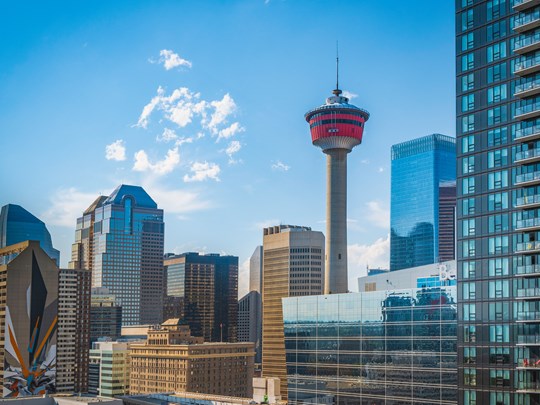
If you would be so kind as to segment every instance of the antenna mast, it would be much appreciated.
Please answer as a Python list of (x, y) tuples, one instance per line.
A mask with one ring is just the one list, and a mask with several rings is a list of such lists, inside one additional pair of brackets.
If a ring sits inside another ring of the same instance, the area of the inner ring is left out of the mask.
[(333, 89), (333, 94), (337, 96), (339, 96), (342, 92), (339, 88), (339, 54), (338, 41), (336, 41), (336, 87), (334, 91)]

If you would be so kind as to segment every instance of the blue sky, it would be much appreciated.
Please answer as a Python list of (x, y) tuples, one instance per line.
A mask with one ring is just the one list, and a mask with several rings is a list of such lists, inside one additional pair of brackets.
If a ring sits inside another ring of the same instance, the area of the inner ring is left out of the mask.
[(262, 227), (280, 223), (303, 225), (325, 231), (325, 156), (311, 144), (304, 112), (323, 103), (335, 85), (335, 42), (340, 41), (340, 87), (353, 95), (350, 102), (371, 112), (364, 135), (364, 142), (349, 155), (349, 289), (356, 290), (355, 278), (365, 274), (366, 265), (387, 267), (389, 248), (390, 145), (436, 132), (455, 136), (454, 5), (452, 0), (326, 1), (252, 0), (248, 1), (152, 1), (77, 2), (3, 1), (0, 7), (0, 171), (0, 205), (15, 202), (46, 221), (64, 266), (69, 259), (76, 219), (98, 194), (108, 195), (119, 183), (141, 184), (165, 211), (166, 230), (165, 241), (166, 252), (202, 251), (239, 255), (241, 265), (241, 292), (245, 291), (247, 260), (262, 238)]

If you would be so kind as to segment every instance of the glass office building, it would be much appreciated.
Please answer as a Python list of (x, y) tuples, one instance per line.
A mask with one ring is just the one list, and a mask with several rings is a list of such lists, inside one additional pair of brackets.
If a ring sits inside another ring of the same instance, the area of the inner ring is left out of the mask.
[(540, 259), (540, 89), (540, 0), (456, 0), (456, 57), (458, 188), (458, 289), (460, 301), (458, 323), (459, 348), (460, 404), (540, 404)]
[(391, 241), (390, 267), (391, 271), (434, 263), (454, 259), (454, 222), (456, 163), (455, 138), (440, 134), (434, 134), (394, 145), (391, 149)]
[[(34, 240), (39, 241), (41, 247), (59, 267), (60, 251), (53, 248), (51, 236), (45, 224), (32, 214), (19, 205), (11, 204), (7, 204), (1, 208), (0, 215), (0, 248), (8, 246), (28, 240)], [(13, 255), (0, 258), (0, 264), (5, 264), (13, 259)]]
[(106, 287), (122, 308), (122, 325), (158, 324), (162, 321), (164, 275), (163, 261), (164, 241), (164, 231), (163, 212), (145, 190), (139, 186), (121, 185), (115, 189), (109, 197), (100, 197), (78, 218), (70, 265), (73, 268), (88, 268), (92, 270), (92, 287)]
[(283, 309), (288, 385), (288, 400), (290, 404), (363, 404), (367, 405), (398, 404), (457, 404), (457, 295), (456, 287), (429, 288), (284, 298)]

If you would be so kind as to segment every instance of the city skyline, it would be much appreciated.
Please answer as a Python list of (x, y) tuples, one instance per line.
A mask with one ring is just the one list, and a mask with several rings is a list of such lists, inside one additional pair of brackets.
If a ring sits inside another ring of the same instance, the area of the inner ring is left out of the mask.
[[(120, 183), (142, 185), (165, 212), (165, 251), (179, 253), (190, 251), (225, 253), (240, 257), (240, 297), (247, 292), (249, 259), (254, 248), (262, 243), (262, 227), (292, 222), (324, 232), (325, 224), (324, 156), (311, 146), (303, 115), (333, 89), (335, 77), (335, 41), (340, 41), (340, 85), (351, 96), (351, 103), (365, 107), (372, 114), (361, 149), (349, 157), (349, 289), (356, 290), (356, 278), (365, 273), (365, 266), (387, 266), (389, 254), (390, 145), (432, 133), (455, 134), (454, 109), (454, 4), (450, 1), (433, 3), (425, 1), (379, 5), (366, 2), (337, 5), (264, 0), (214, 4), (213, 11), (185, 2), (154, 5), (122, 2), (98, 6), (66, 6), (61, 2), (27, 8), (13, 2), (0, 20), (3, 39), (18, 36), (18, 41), (2, 40), (0, 57), (7, 62), (0, 73), (0, 126), (4, 131), (0, 148), (13, 151), (2, 159), (2, 171), (16, 170), (18, 176), (2, 176), (0, 205), (11, 203), (25, 207), (47, 225), (64, 267), (69, 259), (77, 217), (100, 195), (106, 195)], [(344, 29), (331, 29), (335, 20)], [(401, 18), (409, 12), (415, 19)]]

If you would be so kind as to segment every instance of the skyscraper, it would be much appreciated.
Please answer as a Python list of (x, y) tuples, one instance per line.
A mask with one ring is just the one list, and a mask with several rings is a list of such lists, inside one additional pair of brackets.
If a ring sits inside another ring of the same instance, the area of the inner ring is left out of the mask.
[(325, 283), (324, 290), (325, 294), (334, 293), (348, 293), (347, 258), (347, 154), (351, 152), (353, 148), (361, 143), (365, 124), (369, 117), (369, 112), (348, 103), (349, 99), (343, 96), (336, 80), (336, 88), (333, 92), (333, 96), (328, 97), (325, 104), (305, 113), (305, 119), (309, 123), (313, 145), (320, 147), (326, 155), (327, 163), (327, 191), (326, 234)]
[(539, 34), (540, 12), (538, 0), (460, 0), (456, 2), (457, 130), (458, 181), (457, 185), (458, 291), (460, 302), (458, 315), (460, 404), (536, 404), (540, 402), (540, 344), (540, 224), (538, 207), (540, 200), (540, 167), (539, 163), (540, 109), (538, 94), (540, 79), (540, 38)]
[(262, 246), (257, 246), (254, 251), (250, 259), (250, 270), (249, 291), (256, 291), (261, 293), (262, 289), (262, 276), (263, 254), (263, 250)]
[(262, 368), (263, 376), (280, 378), (282, 396), (286, 396), (287, 390), (287, 381), (283, 324), (282, 298), (322, 294), (324, 287), (324, 249), (325, 239), (323, 234), (308, 227), (288, 225), (280, 225), (263, 229), (263, 286), (262, 297), (263, 307)]
[(72, 248), (72, 260), (69, 268), (88, 268), (92, 270), (92, 287), (107, 287), (115, 297), (122, 308), (122, 325), (152, 324), (161, 323), (163, 302), (163, 255), (164, 233), (163, 212), (146, 192), (140, 186), (119, 185), (109, 197), (98, 197), (77, 221), (75, 241)]
[(391, 271), (434, 263), (454, 259), (454, 226), (453, 215), (455, 203), (455, 187), (456, 167), (455, 139), (441, 134), (433, 134), (424, 137), (393, 145), (391, 149), (392, 168), (391, 185), (391, 236), (390, 269)]
[(251, 291), (238, 301), (238, 342), (253, 342), (255, 345), (255, 363), (261, 363), (262, 319), (262, 305), (261, 294), (257, 291)]
[(122, 308), (117, 304), (115, 296), (111, 294), (107, 288), (96, 288), (91, 291), (90, 317), (92, 321), (90, 325), (90, 346), (100, 338), (107, 337), (114, 341), (121, 337), (121, 332)]
[(205, 342), (235, 342), (237, 337), (238, 305), (238, 256), (222, 256), (218, 254), (201, 254), (189, 252), (180, 255), (168, 256), (164, 261), (168, 280), (167, 297), (178, 298), (178, 316), (187, 322), (191, 329), (192, 336), (203, 337)]
[[(2, 207), (0, 213), (0, 248), (4, 247), (28, 240), (34, 240), (39, 241), (42, 248), (56, 263), (59, 267), (60, 252), (53, 247), (50, 234), (44, 223), (22, 207), (14, 204), (9, 204)], [(0, 263), (7, 263), (12, 257), (0, 258)]]

